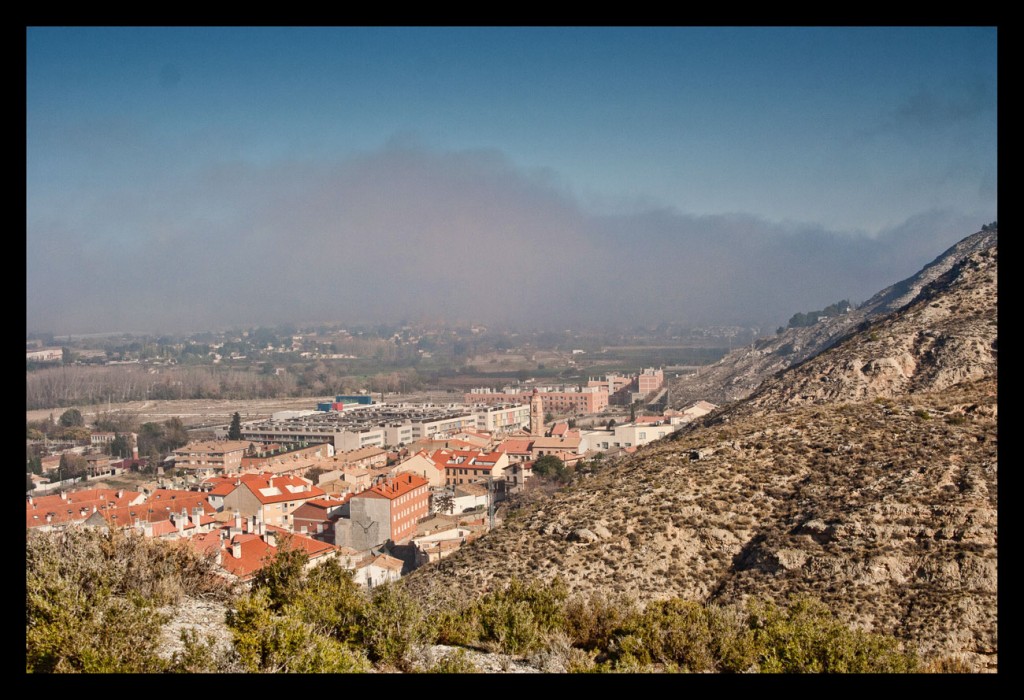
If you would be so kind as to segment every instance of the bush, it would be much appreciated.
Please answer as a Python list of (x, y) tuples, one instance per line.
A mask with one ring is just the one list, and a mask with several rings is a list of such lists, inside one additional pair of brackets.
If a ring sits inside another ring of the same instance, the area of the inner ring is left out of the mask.
[(295, 615), (275, 613), (268, 590), (260, 588), (239, 599), (234, 610), (228, 612), (227, 623), (233, 632), (234, 650), (238, 664), (248, 673), (349, 673), (369, 670), (369, 664), (362, 653), (330, 637), (318, 633), (313, 625)]
[(506, 653), (519, 654), (543, 648), (548, 634), (564, 629), (565, 623), (564, 604), (568, 596), (568, 587), (560, 577), (549, 584), (539, 580), (525, 581), (514, 579), (502, 590), (486, 594), (475, 606), (475, 612), (481, 628), (480, 639), (495, 643), (498, 649)]
[[(76, 672), (129, 673), (160, 672), (167, 666), (158, 654), (161, 627), (168, 619), (156, 608), (188, 592), (189, 582), (176, 570), (183, 564), (205, 571), (206, 561), (191, 555), (183, 548), (146, 540), (137, 535), (80, 528), (71, 528), (56, 532), (30, 532), (26, 544), (26, 670), (30, 672), (57, 673)], [(204, 576), (197, 577), (206, 585)]]
[(823, 603), (806, 597), (794, 597), (786, 610), (769, 603), (752, 602), (750, 606), (750, 621), (753, 628), (761, 672), (773, 673), (914, 673), (919, 665), (915, 653), (902, 651), (894, 638), (853, 630), (835, 619)]
[(410, 670), (412, 651), (425, 640), (428, 631), (422, 611), (401, 583), (390, 583), (374, 589), (371, 603), (365, 610), (362, 620), (362, 641), (371, 658), (402, 670)]
[(303, 580), (296, 584), (296, 589), (291, 602), (286, 608), (286, 613), (294, 615), (313, 626), (318, 633), (331, 637), (340, 642), (354, 645), (361, 643), (361, 623), (369, 603), (366, 593), (354, 581), (351, 572), (341, 568), (335, 559), (331, 559), (314, 567)]

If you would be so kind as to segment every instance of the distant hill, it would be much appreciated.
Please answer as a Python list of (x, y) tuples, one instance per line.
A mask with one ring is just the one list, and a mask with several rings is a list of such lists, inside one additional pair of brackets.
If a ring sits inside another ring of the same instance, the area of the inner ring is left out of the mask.
[[(415, 572), (407, 579), (413, 590), (426, 591), (432, 586), (463, 587), (474, 594), (515, 578), (564, 576), (573, 590), (630, 593), (643, 600), (678, 597), (725, 604), (755, 596), (783, 601), (789, 593), (808, 593), (823, 599), (844, 622), (914, 642), (926, 658), (955, 657), (981, 672), (997, 669), (997, 250), (994, 230), (966, 238), (912, 278), (883, 291), (833, 328), (792, 329), (789, 341), (803, 343), (786, 358), (764, 346), (766, 361), (746, 365), (751, 375), (766, 372), (773, 361), (781, 366), (754, 394), (746, 379), (727, 388), (750, 396), (708, 416), (701, 423), (640, 449), (634, 457), (577, 480), (568, 490), (512, 510), (502, 527), (453, 554), (444, 573), (431, 566)], [(829, 348), (817, 354), (806, 349), (814, 344)]]
[(786, 329), (775, 337), (760, 339), (753, 345), (734, 350), (713, 365), (701, 369), (697, 374), (686, 375), (672, 382), (670, 394), (673, 407), (680, 408), (693, 401), (703, 399), (721, 405), (747, 397), (755, 391), (765, 379), (820, 353), (855, 328), (900, 309), (912, 300), (927, 286), (974, 252), (985, 250), (997, 244), (997, 229), (985, 229), (967, 237), (948, 249), (914, 275), (879, 292), (848, 314), (830, 317), (811, 326)]

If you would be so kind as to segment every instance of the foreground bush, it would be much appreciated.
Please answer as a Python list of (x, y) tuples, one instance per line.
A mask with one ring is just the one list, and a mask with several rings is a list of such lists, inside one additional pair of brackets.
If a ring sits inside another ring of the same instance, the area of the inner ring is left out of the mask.
[(750, 618), (758, 650), (760, 671), (768, 673), (910, 673), (918, 670), (918, 659), (913, 652), (902, 650), (896, 639), (849, 628), (837, 620), (823, 603), (806, 597), (796, 597), (785, 610), (771, 603), (751, 603)]
[(129, 531), (105, 531), (88, 528), (70, 528), (61, 531), (28, 533), (26, 544), (26, 668), (28, 672), (144, 673), (173, 670), (175, 664), (159, 657), (160, 631), (168, 616), (159, 612), (159, 606), (176, 602), (182, 596), (226, 592), (225, 582), (213, 572), (212, 559), (199, 556), (186, 546), (150, 540)]

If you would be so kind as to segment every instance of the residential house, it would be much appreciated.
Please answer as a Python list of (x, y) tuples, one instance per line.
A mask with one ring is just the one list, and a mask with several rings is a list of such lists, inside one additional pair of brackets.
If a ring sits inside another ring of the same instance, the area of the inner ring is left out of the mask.
[(472, 539), (472, 532), (466, 528), (453, 528), (417, 537), (412, 540), (415, 550), (415, 562), (417, 567), (438, 561), (456, 551), (464, 544)]
[(144, 503), (145, 497), (144, 493), (117, 489), (84, 489), (77, 491), (63, 492), (59, 494), (40, 496), (28, 495), (26, 499), (27, 515), (27, 528), (55, 529), (83, 523), (97, 511)]
[(371, 588), (400, 579), (404, 564), (401, 560), (386, 554), (380, 554), (357, 565), (354, 570), (353, 581)]
[(324, 496), (325, 492), (321, 488), (312, 485), (309, 480), (293, 476), (275, 476), (267, 474), (243, 474), (235, 477), (234, 487), (223, 499), (223, 509), (227, 511), (236, 511), (245, 517), (256, 516), (267, 524), (289, 529), (291, 524), (291, 513), (307, 501)]
[(432, 488), (442, 487), (446, 483), (444, 466), (430, 458), (426, 452), (420, 451), (397, 465), (394, 470), (399, 474), (404, 473), (413, 473), (425, 478)]

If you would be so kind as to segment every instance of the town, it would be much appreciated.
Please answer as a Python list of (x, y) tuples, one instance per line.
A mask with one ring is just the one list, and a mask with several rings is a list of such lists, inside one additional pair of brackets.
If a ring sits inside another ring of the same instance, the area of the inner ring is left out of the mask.
[[(243, 421), (237, 411), (230, 424), (198, 431), (198, 436), (179, 429), (178, 444), (162, 456), (150, 435), (88, 427), (77, 409), (69, 409), (49, 425), (30, 426), (27, 528), (47, 530), (76, 526), (130, 530), (151, 538), (187, 541), (197, 552), (214, 556), (223, 575), (239, 582), (249, 582), (283, 544), (306, 552), (310, 566), (333, 557), (363, 585), (371, 587), (392, 581), (427, 563), (436, 562), (500, 524), (502, 505), (516, 494), (558, 484), (587, 462), (620, 458), (717, 408), (701, 400), (678, 410), (663, 408), (668, 388), (663, 369), (651, 367), (631, 375), (610, 374), (588, 380), (586, 386), (541, 384), (533, 380), (499, 388), (473, 387), (456, 402), (380, 402), (369, 391), (313, 402), (308, 409), (275, 412), (269, 418)], [(103, 484), (134, 478), (120, 487)]]

